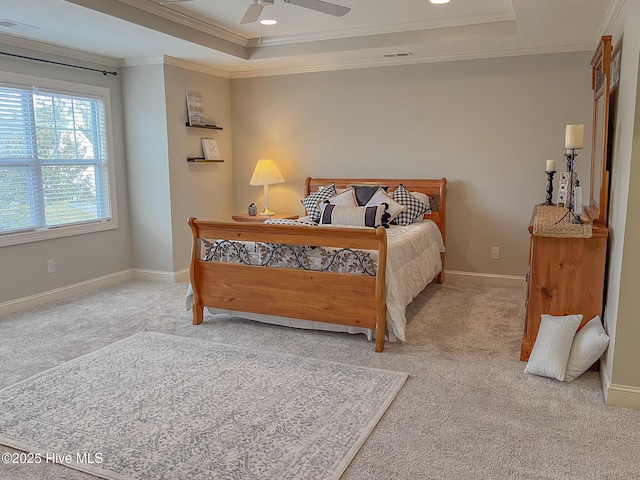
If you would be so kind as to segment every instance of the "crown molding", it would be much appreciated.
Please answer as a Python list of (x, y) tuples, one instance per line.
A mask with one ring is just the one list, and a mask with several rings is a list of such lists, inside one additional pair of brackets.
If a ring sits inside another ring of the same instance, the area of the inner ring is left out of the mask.
[(249, 39), (246, 37), (229, 31), (217, 25), (207, 22), (201, 20), (186, 14), (170, 9), (158, 4), (144, 0), (117, 0), (120, 2), (143, 11), (200, 31), (207, 34), (230, 42), (241, 46), (246, 47)]
[[(208, 22), (174, 10), (148, 0), (116, 0), (121, 3), (145, 12), (199, 31), (222, 40), (228, 41), (237, 45), (250, 48), (258, 48), (266, 46), (295, 44), (302, 42), (343, 39), (372, 35), (380, 35), (441, 28), (446, 28), (517, 20), (513, 10), (478, 16), (465, 16), (450, 18), (445, 21), (437, 20), (380, 26), (312, 33), (307, 33), (269, 37), (249, 37), (232, 32), (213, 23)], [(84, 2), (73, 2), (82, 4)]]
[[(168, 56), (161, 57), (129, 59), (125, 60), (112, 58), (55, 45), (6, 34), (0, 34), (0, 44), (48, 54), (58, 55), (105, 66), (116, 68), (160, 64), (166, 64), (186, 69), (229, 79), (237, 79), (344, 70), (442, 62), (485, 59), (502, 57), (593, 51), (593, 44), (582, 44), (530, 49), (515, 49), (499, 51), (489, 51), (458, 54), (423, 56), (400, 57), (392, 59), (380, 59), (355, 62), (308, 65), (296, 67), (281, 67), (255, 70), (235, 71), (228, 71)], [(625, 0), (616, 0), (620, 6)], [(620, 9), (616, 8), (616, 16)]]
[(518, 32), (517, 22), (513, 20), (491, 23), (480, 23), (458, 26), (399, 32), (312, 42), (303, 42), (285, 45), (262, 45), (250, 51), (249, 59), (254, 60), (264, 60), (274, 58), (293, 57), (307, 55), (335, 53), (339, 52), (373, 50), (384, 49), (387, 53), (390, 49), (407, 48), (412, 45), (435, 44), (442, 45), (446, 42), (456, 42), (462, 40), (471, 40), (501, 36), (515, 36)]
[(195, 23), (187, 25), (182, 21), (178, 21), (149, 11), (150, 2), (145, 3), (146, 10), (142, 10), (139, 5), (141, 0), (113, 0), (109, 1), (99, 0), (63, 0), (69, 3), (83, 7), (157, 32), (172, 37), (242, 59), (246, 59), (248, 55), (245, 41), (238, 43), (231, 41), (211, 33), (211, 28), (201, 29), (202, 25), (209, 25), (202, 22), (200, 26)]
[(579, 44), (538, 48), (522, 48), (498, 51), (492, 50), (468, 53), (424, 56), (397, 57), (393, 59), (383, 59), (358, 62), (309, 65), (299, 67), (287, 67), (257, 70), (251, 70), (231, 72), (230, 79), (237, 79), (285, 75), (368, 68), (387, 67), (405, 65), (433, 63), (456, 61), (475, 60), (508, 57), (565, 53), (588, 52), (593, 51), (593, 44)]
[(248, 48), (258, 48), (266, 46), (294, 44), (305, 42), (329, 40), (339, 40), (364, 36), (381, 35), (446, 28), (512, 21), (516, 20), (515, 13), (513, 11), (495, 14), (469, 17), (470, 16), (450, 18), (445, 21), (439, 20), (432, 20), (421, 22), (409, 22), (401, 24), (355, 28), (344, 30), (335, 30), (322, 32), (266, 37), (249, 39), (247, 44)]
[(3, 33), (0, 33), (0, 45), (7, 45), (13, 47), (25, 49), (42, 53), (61, 56), (102, 66), (106, 66), (114, 68), (120, 68), (124, 65), (122, 59), (100, 55), (49, 43)]
[(164, 64), (173, 66), (184, 69), (228, 79), (231, 79), (231, 72), (212, 67), (192, 62), (169, 56), (163, 56), (163, 62)]
[(164, 56), (162, 57), (138, 58), (125, 60), (125, 67), (131, 67), (153, 65), (169, 65), (188, 70), (229, 79), (231, 78), (231, 73), (227, 71), (217, 68), (177, 58), (169, 56)]
[(610, 4), (602, 23), (599, 29), (597, 36), (595, 40), (595, 46), (600, 42), (602, 36), (610, 34), (612, 30), (614, 24), (621, 10), (625, 0), (613, 0)]
[(163, 57), (145, 57), (147, 58), (142, 58), (124, 59), (124, 66), (127, 67), (143, 66), (152, 65), (159, 65), (163, 64)]

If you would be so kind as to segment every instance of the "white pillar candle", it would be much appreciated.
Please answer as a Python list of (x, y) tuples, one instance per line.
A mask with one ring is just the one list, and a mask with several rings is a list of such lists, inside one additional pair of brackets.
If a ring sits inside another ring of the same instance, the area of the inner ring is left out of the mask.
[(556, 160), (546, 160), (546, 170), (544, 171), (551, 172), (555, 172), (556, 170)]
[(584, 124), (577, 125), (566, 125), (565, 145), (565, 149), (582, 149), (584, 144)]
[(581, 186), (577, 186), (575, 187), (574, 188), (574, 197), (573, 201), (574, 205), (574, 211), (575, 215), (579, 216), (582, 215), (582, 188)]

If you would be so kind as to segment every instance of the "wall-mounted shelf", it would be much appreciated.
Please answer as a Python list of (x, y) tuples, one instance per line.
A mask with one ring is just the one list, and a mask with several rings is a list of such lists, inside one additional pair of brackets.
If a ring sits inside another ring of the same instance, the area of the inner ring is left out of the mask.
[(222, 163), (225, 161), (221, 159), (210, 159), (212, 160), (201, 158), (203, 157), (187, 157), (187, 161), (189, 162), (206, 163)]
[(187, 127), (194, 128), (210, 129), (217, 130), (223, 130), (223, 127), (222, 127), (215, 125), (210, 124), (200, 125), (190, 125), (187, 121), (186, 125)]

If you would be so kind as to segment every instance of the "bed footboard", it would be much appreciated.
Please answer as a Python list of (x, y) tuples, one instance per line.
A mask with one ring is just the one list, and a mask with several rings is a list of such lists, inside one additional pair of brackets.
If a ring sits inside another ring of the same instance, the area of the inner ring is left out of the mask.
[[(385, 228), (339, 228), (308, 226), (291, 226), (243, 223), (228, 223), (204, 221), (192, 217), (188, 219), (193, 236), (190, 280), (194, 294), (193, 321), (195, 325), (202, 323), (204, 307), (211, 307), (310, 320), (359, 327), (376, 329), (376, 352), (383, 352), (386, 327), (385, 283), (387, 243)], [(202, 239), (209, 239), (294, 245), (303, 245), (376, 251), (378, 256), (376, 274), (372, 276), (326, 271), (315, 271), (219, 262), (203, 261), (202, 250)]]

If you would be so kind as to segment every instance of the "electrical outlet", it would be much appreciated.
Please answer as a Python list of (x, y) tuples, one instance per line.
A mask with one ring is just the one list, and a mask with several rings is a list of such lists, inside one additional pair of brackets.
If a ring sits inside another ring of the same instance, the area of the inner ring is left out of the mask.
[(500, 257), (500, 251), (499, 247), (492, 247), (491, 250), (491, 258), (495, 260), (498, 260)]
[(47, 269), (47, 273), (49, 273), (50, 274), (55, 272), (55, 264), (53, 259), (50, 259), (46, 261)]

